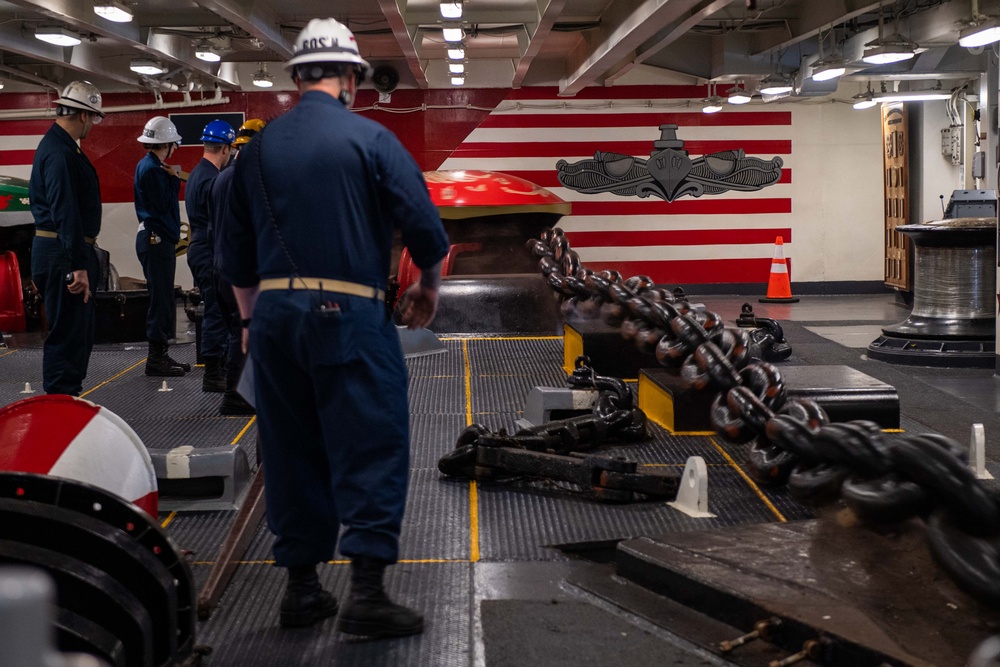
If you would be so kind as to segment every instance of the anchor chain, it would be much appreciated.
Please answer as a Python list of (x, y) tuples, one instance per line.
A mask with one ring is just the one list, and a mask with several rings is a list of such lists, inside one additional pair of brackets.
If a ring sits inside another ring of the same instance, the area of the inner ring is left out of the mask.
[(743, 331), (726, 328), (718, 315), (690, 305), (683, 293), (657, 288), (648, 276), (624, 278), (617, 271), (593, 271), (585, 267), (560, 228), (551, 228), (527, 244), (547, 282), (560, 298), (563, 315), (603, 320), (644, 351), (653, 352), (660, 365), (680, 369), (681, 376), (696, 388), (718, 392), (709, 411), (713, 428), (727, 442), (748, 446), (747, 467), (761, 485), (787, 485), (792, 496), (804, 504), (819, 506), (841, 499), (863, 521), (870, 524), (897, 524), (915, 517), (923, 519), (932, 554), (949, 576), (968, 594), (992, 605), (1000, 605), (1000, 506), (969, 470), (966, 449), (952, 439), (936, 434), (908, 435), (888, 440), (876, 424), (864, 420), (831, 424), (824, 410), (813, 400), (790, 398), (779, 369), (756, 355), (751, 338)]

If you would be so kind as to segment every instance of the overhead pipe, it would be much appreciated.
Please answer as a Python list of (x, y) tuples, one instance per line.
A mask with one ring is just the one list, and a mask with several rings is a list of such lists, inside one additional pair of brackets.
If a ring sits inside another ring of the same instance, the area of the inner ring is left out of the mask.
[[(221, 87), (216, 86), (214, 96), (210, 98), (190, 99), (190, 92), (184, 91), (185, 100), (175, 102), (163, 102), (161, 96), (157, 93), (155, 102), (147, 104), (123, 105), (103, 108), (104, 113), (116, 113), (168, 109), (178, 109), (226, 104), (230, 102), (230, 98), (222, 95)], [(55, 117), (55, 107), (50, 108), (0, 110), (0, 120), (13, 120), (42, 119)]]

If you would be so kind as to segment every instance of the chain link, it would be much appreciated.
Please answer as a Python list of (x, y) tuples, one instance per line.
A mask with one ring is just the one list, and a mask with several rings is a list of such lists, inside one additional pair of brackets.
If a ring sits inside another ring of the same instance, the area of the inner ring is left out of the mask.
[(602, 320), (645, 351), (654, 353), (660, 365), (680, 369), (681, 376), (697, 389), (717, 392), (709, 413), (715, 431), (729, 443), (747, 445), (747, 466), (754, 479), (764, 485), (787, 484), (792, 497), (807, 505), (824, 505), (841, 499), (864, 523), (893, 525), (916, 517), (924, 520), (932, 554), (957, 585), (972, 596), (993, 605), (1000, 605), (1000, 505), (969, 470), (967, 449), (943, 435), (907, 435), (887, 440), (878, 425), (864, 420), (831, 424), (824, 410), (813, 400), (788, 397), (785, 381), (777, 367), (753, 357), (750, 338), (744, 331), (726, 328), (719, 315), (692, 306), (678, 289), (675, 293), (656, 287), (648, 276), (623, 277), (616, 271), (595, 272), (584, 267), (562, 230), (553, 227), (527, 243), (545, 279), (560, 298), (563, 315)]

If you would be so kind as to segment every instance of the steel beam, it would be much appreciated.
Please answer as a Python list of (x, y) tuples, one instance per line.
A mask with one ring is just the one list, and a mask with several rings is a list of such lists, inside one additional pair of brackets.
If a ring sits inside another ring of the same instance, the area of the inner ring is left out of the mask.
[(424, 89), (428, 88), (428, 82), (418, 56), (415, 39), (418, 31), (417, 26), (410, 26), (406, 20), (405, 13), (405, 0), (377, 0), (387, 22), (390, 26), (409, 67), (418, 87)]

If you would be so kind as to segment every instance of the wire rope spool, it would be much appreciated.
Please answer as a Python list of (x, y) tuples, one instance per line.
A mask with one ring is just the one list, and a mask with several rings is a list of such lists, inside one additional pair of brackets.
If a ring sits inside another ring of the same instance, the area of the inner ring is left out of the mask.
[(995, 362), (996, 246), (997, 221), (994, 217), (978, 218), (967, 217), (941, 220), (920, 224), (898, 226), (897, 230), (908, 235), (914, 243), (914, 278), (913, 307), (908, 318), (901, 323), (883, 328), (883, 334), (868, 346), (868, 355), (875, 359), (902, 364), (973, 367), (993, 367)]

